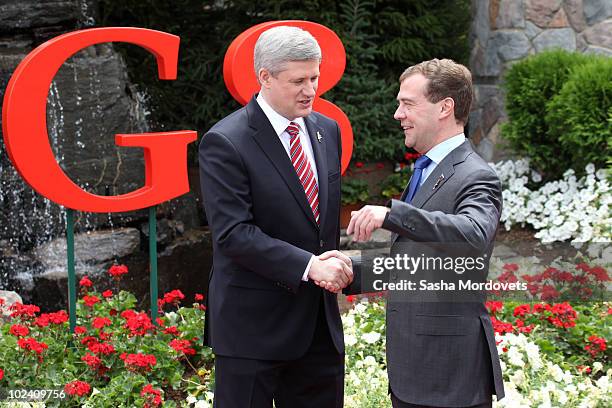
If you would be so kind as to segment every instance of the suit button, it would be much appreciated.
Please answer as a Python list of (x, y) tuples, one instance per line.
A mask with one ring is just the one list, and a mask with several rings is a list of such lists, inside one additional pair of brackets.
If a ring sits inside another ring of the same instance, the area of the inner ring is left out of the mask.
[(323, 240), (320, 240), (320, 248), (323, 248), (325, 243)]
[(411, 231), (415, 231), (415, 227), (411, 225), (410, 227), (409, 225), (409, 230)]

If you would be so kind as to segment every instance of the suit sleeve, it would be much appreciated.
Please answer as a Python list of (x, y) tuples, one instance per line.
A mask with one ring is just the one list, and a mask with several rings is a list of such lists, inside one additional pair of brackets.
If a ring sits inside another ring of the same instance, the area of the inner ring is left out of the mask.
[(501, 191), (501, 184), (494, 172), (482, 169), (470, 174), (469, 178), (463, 181), (464, 186), (456, 196), (455, 214), (447, 214), (440, 211), (429, 211), (417, 208), (400, 200), (392, 200), (391, 209), (381, 227), (417, 242), (461, 242), (469, 244), (471, 248), (480, 249), (492, 242), (497, 229), (502, 206)]
[(205, 209), (213, 237), (217, 245), (215, 249), (221, 252), (235, 263), (272, 281), (282, 283), (295, 293), (299, 287), (303, 273), (312, 256), (309, 252), (266, 234), (253, 222), (251, 193), (248, 175), (240, 154), (232, 143), (225, 135), (215, 132), (209, 132), (203, 138), (199, 148), (200, 180)]

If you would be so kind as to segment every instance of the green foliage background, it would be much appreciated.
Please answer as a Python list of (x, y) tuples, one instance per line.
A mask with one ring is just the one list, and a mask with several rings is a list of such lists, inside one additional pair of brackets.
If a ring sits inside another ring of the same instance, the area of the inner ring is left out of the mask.
[(548, 180), (559, 179), (568, 168), (572, 168), (579, 174), (583, 174), (585, 165), (592, 161), (598, 169), (610, 161), (609, 145), (611, 137), (610, 124), (612, 120), (611, 86), (610, 77), (612, 59), (606, 57), (576, 53), (560, 50), (553, 50), (531, 56), (513, 65), (505, 77), (506, 105), (509, 121), (502, 126), (502, 133), (515, 152), (531, 158), (533, 166)]
[[(469, 56), (468, 35), (470, 20), (470, 0), (439, 1), (427, 0), (255, 0), (173, 0), (100, 0), (101, 26), (133, 26), (161, 30), (182, 37), (177, 81), (158, 81), (154, 58), (145, 51), (134, 47), (118, 45), (118, 49), (123, 52), (129, 67), (131, 79), (150, 96), (153, 129), (196, 129), (201, 136), (217, 121), (239, 107), (226, 89), (222, 77), (222, 63), (227, 48), (234, 38), (249, 27), (265, 21), (288, 19), (308, 20), (322, 24), (334, 30), (344, 43), (347, 54), (347, 66), (344, 76), (337, 86), (323, 96), (344, 110), (351, 121), (355, 137), (353, 159), (365, 161), (400, 159), (404, 150), (402, 134), (392, 116), (396, 107), (397, 79), (407, 66), (432, 58), (450, 58), (465, 64)], [(252, 67), (245, 67), (245, 74), (251, 75)]]

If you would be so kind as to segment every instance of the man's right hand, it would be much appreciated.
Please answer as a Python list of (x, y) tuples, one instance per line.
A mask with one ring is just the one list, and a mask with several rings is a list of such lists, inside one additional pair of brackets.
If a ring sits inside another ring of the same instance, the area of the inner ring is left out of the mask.
[(332, 292), (337, 293), (350, 284), (353, 280), (353, 276), (352, 265), (350, 259), (339, 251), (329, 251), (315, 258), (309, 271), (308, 277), (314, 281), (318, 285)]

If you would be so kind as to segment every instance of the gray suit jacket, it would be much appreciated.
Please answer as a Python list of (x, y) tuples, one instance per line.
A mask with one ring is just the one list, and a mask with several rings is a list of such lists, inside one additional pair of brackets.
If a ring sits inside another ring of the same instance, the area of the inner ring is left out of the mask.
[[(390, 291), (387, 306), (387, 361), (390, 387), (396, 397), (411, 404), (445, 407), (470, 406), (489, 401), (494, 392), (500, 400), (504, 395), (502, 376), (492, 325), (483, 300), (467, 302), (446, 301), (432, 302), (409, 301), (394, 296)], [(472, 149), (470, 142), (466, 141), (443, 159), (418, 190), (411, 205), (404, 202), (405, 191), (401, 200), (391, 200), (391, 210), (384, 221), (383, 228), (394, 232), (391, 254), (404, 253), (414, 256), (409, 246), (419, 243), (446, 243), (438, 247), (451, 246), (454, 241), (486, 256), (486, 266), (481, 278), (485, 279), (502, 208), (501, 184), (496, 174)], [(397, 274), (390, 273), (390, 282), (399, 280)]]

